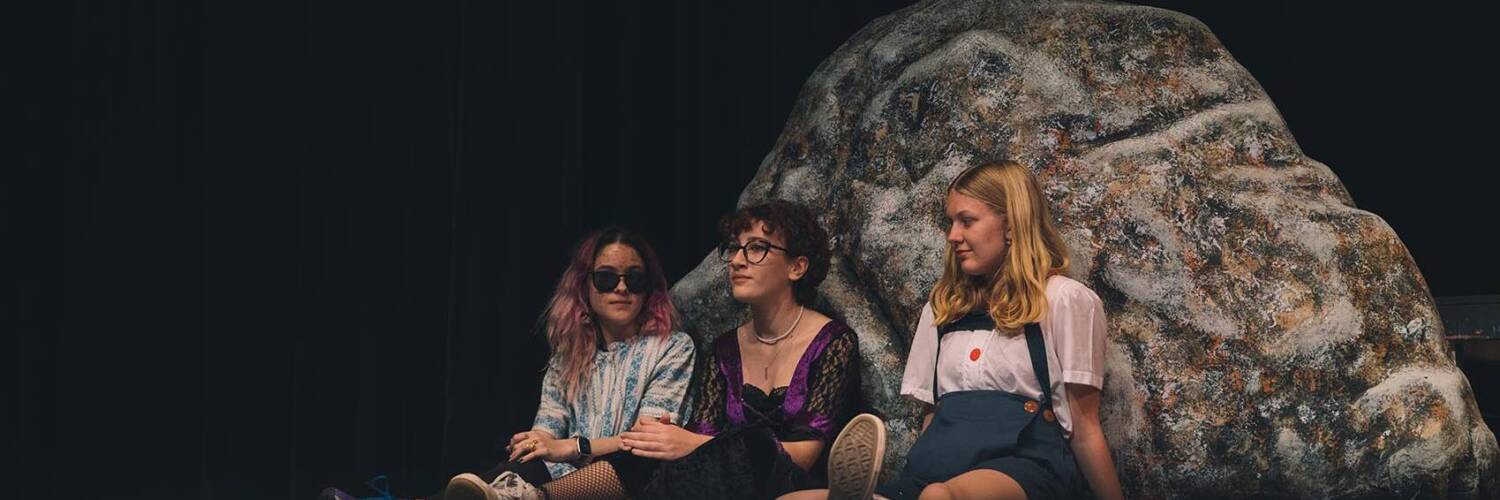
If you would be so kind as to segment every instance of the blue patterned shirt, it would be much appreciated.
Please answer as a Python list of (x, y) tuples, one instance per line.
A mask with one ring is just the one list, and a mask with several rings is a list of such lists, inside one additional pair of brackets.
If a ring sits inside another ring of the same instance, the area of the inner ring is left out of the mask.
[[(567, 399), (560, 358), (553, 355), (543, 381), (541, 399), (533, 429), (549, 432), (556, 438), (579, 436), (595, 439), (619, 435), (633, 426), (638, 415), (657, 415), (671, 413), (681, 419), (683, 399), (691, 377), (694, 359), (694, 346), (690, 336), (681, 332), (675, 332), (668, 336), (639, 337), (610, 343), (607, 350), (596, 351), (590, 379), (575, 401), (570, 403)], [(553, 479), (576, 470), (577, 464), (546, 462)]]

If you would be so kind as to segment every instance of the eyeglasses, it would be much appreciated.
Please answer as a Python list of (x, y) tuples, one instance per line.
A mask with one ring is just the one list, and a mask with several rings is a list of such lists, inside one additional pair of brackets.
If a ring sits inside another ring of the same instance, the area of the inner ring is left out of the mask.
[(637, 270), (632, 270), (622, 274), (607, 270), (599, 270), (591, 273), (591, 280), (594, 287), (599, 293), (606, 293), (615, 289), (623, 278), (628, 292), (634, 294), (639, 294), (650, 290), (651, 284), (645, 272)]
[(732, 261), (736, 253), (743, 251), (745, 255), (746, 261), (752, 264), (759, 264), (765, 259), (771, 249), (781, 250), (786, 253), (787, 249), (764, 241), (756, 240), (744, 245), (740, 245), (733, 241), (722, 244), (719, 250), (719, 256), (722, 261), (727, 263)]

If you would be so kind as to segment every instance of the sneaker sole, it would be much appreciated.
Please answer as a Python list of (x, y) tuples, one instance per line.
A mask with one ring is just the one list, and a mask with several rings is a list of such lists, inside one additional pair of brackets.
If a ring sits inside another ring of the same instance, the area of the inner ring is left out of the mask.
[(445, 489), (444, 498), (454, 500), (499, 500), (498, 496), (488, 484), (476, 475), (471, 473), (462, 473), (452, 478)]
[(833, 500), (870, 500), (881, 469), (885, 449), (886, 431), (883, 421), (871, 414), (860, 414), (850, 421), (835, 440), (830, 450), (829, 465), (829, 488), (828, 499)]

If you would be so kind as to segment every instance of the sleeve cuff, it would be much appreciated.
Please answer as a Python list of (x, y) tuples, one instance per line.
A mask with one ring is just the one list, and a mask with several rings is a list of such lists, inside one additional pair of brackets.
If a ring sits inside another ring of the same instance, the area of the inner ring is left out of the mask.
[(658, 406), (653, 404), (648, 406), (643, 405), (638, 412), (636, 416), (637, 420), (647, 418), (658, 419), (663, 415), (670, 415), (674, 424), (681, 425), (683, 422), (680, 415), (675, 412)]
[(929, 404), (935, 404), (931, 391), (925, 389), (915, 388), (905, 388), (899, 393), (902, 395), (908, 396), (918, 401)]
[(1067, 370), (1063, 374), (1063, 382), (1090, 386), (1102, 390), (1103, 376), (1091, 372)]

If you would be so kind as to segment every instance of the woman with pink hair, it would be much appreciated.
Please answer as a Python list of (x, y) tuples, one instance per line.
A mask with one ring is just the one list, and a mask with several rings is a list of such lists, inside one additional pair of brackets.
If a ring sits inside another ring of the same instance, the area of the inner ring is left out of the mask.
[[(482, 472), (453, 476), (445, 490), (425, 497), (455, 499), (542, 498), (549, 483), (597, 458), (623, 450), (620, 436), (642, 418), (677, 418), (692, 372), (695, 345), (687, 334), (674, 330), (681, 322), (672, 303), (662, 268), (651, 246), (638, 234), (622, 227), (609, 227), (589, 233), (576, 248), (544, 315), (545, 330), (552, 353), (543, 382), (541, 400), (532, 428), (511, 436), (508, 459)], [(353, 497), (330, 487), (323, 498), (344, 499)]]

